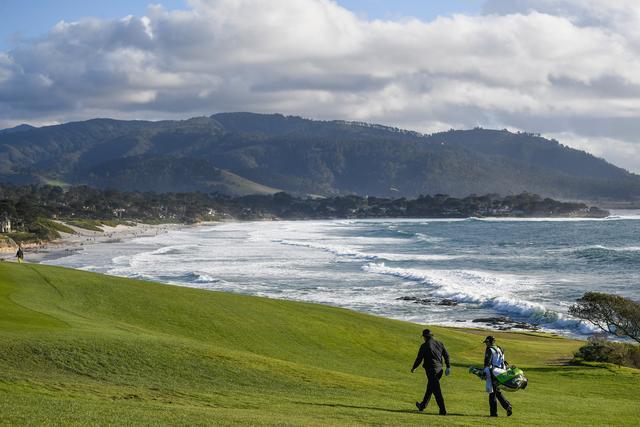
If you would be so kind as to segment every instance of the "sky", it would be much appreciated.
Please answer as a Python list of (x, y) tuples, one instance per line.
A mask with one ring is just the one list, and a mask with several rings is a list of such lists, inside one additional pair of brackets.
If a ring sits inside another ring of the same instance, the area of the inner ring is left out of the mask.
[(320, 0), (116, 0), (101, 2), (74, 0), (0, 0), (0, 129), (26, 122), (37, 126), (98, 117), (129, 119), (179, 119), (228, 111), (276, 112), (318, 119), (335, 119), (374, 122), (428, 133), (479, 126), (539, 133), (572, 147), (582, 149), (636, 173), (640, 173), (640, 0), (450, 0), (446, 1)]

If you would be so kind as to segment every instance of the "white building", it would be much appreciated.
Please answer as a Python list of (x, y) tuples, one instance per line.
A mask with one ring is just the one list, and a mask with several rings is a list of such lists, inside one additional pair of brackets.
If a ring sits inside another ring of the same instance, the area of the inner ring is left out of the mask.
[(0, 217), (0, 233), (9, 233), (12, 231), (11, 226), (11, 221), (8, 215), (9, 214), (3, 213)]

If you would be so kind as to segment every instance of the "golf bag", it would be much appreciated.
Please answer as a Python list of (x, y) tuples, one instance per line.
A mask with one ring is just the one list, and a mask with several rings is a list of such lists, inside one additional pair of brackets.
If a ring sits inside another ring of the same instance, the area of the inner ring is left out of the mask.
[[(494, 375), (502, 389), (508, 391), (515, 391), (526, 388), (528, 384), (528, 380), (525, 376), (523, 370), (515, 366), (511, 366), (507, 369), (503, 369), (493, 368)], [(468, 371), (483, 380), (486, 380), (486, 374), (484, 369), (473, 366), (471, 366)]]

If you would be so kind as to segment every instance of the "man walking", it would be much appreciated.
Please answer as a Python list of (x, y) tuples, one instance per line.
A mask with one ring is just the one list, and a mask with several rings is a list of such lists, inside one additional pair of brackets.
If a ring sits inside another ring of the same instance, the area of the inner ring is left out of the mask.
[(490, 417), (498, 417), (496, 398), (500, 403), (502, 407), (506, 410), (507, 416), (512, 416), (512, 408), (510, 403), (503, 395), (500, 390), (496, 375), (498, 375), (500, 370), (505, 370), (508, 365), (504, 357), (504, 352), (501, 347), (496, 346), (494, 336), (487, 336), (484, 342), (486, 345), (484, 364), (485, 373), (487, 378), (486, 386), (486, 390), (489, 394)]
[(424, 343), (421, 345), (411, 371), (413, 373), (418, 366), (422, 363), (426, 373), (427, 379), (427, 388), (423, 400), (415, 404), (419, 411), (423, 411), (427, 406), (433, 393), (438, 406), (440, 415), (446, 415), (445, 403), (441, 391), (440, 382), (443, 372), (442, 365), (444, 360), (446, 367), (445, 375), (450, 375), (450, 364), (449, 355), (443, 343), (434, 339), (430, 329), (425, 329), (422, 334)]

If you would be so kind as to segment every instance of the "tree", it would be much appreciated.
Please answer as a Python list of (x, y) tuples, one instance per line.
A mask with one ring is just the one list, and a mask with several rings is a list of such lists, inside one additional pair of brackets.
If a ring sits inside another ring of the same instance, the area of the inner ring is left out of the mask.
[(574, 316), (587, 321), (595, 325), (604, 331), (608, 333), (623, 337), (628, 337), (640, 343), (640, 304), (630, 299), (615, 295), (596, 292), (588, 292), (578, 299), (576, 304), (570, 307), (569, 313)]

